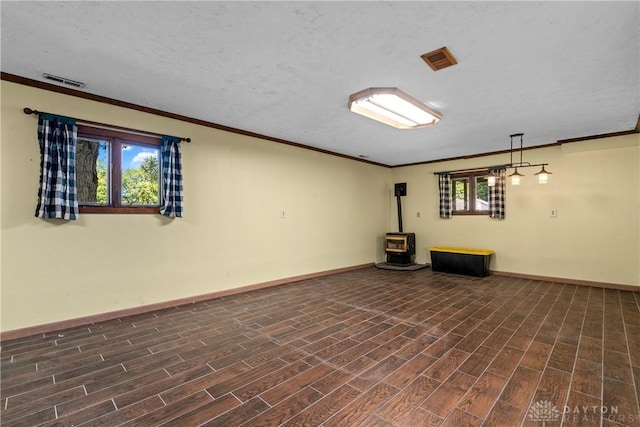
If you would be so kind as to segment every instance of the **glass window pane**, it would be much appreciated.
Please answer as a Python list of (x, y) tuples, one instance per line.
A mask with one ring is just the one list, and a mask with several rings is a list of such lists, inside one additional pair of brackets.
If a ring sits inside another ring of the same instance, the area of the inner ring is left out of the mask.
[(476, 193), (475, 208), (476, 211), (489, 211), (489, 188), (488, 183), (486, 175), (485, 177), (476, 177), (475, 188)]
[(453, 211), (464, 211), (469, 210), (469, 178), (457, 178), (452, 180), (452, 186), (454, 198)]
[(109, 188), (110, 184), (109, 167), (109, 142), (96, 139), (84, 138), (78, 138), (76, 149), (76, 178), (79, 204), (86, 205), (105, 205), (109, 204)]
[(158, 206), (160, 203), (160, 176), (159, 172), (160, 150), (155, 146), (149, 146), (122, 142), (122, 182), (121, 201), (123, 206)]

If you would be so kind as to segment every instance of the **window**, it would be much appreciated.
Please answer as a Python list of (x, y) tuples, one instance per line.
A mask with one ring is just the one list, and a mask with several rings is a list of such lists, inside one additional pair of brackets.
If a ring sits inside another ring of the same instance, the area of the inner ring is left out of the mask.
[(99, 128), (79, 126), (76, 151), (76, 178), (78, 190), (78, 200), (81, 213), (157, 213), (161, 204), (160, 139), (152, 137), (135, 135)]
[(489, 174), (488, 170), (473, 173), (455, 174), (451, 174), (451, 183), (453, 198), (453, 214), (474, 214), (489, 215), (489, 188), (487, 179)]

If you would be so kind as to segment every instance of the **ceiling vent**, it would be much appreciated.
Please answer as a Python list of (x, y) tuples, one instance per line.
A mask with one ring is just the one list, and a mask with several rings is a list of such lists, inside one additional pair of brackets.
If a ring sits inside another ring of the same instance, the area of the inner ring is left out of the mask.
[(438, 71), (451, 66), (457, 64), (457, 61), (450, 51), (445, 47), (441, 48), (421, 55), (421, 57), (434, 71)]
[(43, 78), (57, 83), (62, 84), (76, 88), (84, 88), (85, 84), (81, 82), (69, 79), (62, 77), (51, 75), (52, 74), (43, 73)]

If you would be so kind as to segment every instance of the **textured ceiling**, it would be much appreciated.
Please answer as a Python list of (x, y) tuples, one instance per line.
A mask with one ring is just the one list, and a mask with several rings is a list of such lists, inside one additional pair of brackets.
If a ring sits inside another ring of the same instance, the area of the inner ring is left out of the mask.
[[(549, 144), (558, 140), (634, 129), (640, 112), (640, 2), (234, 2), (1, 2), (1, 71), (41, 81), (44, 72), (87, 83), (83, 91), (355, 157), (365, 156), (368, 160), (388, 165), (405, 164), (509, 149), (509, 134), (525, 132), (525, 146)], [(417, 130), (397, 130), (347, 111), (348, 95), (366, 88), (395, 86), (438, 109), (444, 117), (435, 127)], [(458, 61), (457, 65), (434, 73), (419, 56), (446, 45)]]

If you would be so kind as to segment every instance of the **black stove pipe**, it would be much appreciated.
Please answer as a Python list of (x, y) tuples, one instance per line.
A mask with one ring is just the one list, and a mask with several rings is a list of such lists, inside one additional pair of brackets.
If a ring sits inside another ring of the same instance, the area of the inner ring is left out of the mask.
[(400, 234), (403, 232), (402, 215), (401, 196), (406, 196), (406, 183), (396, 183), (394, 188), (394, 192), (397, 199), (398, 221), (399, 229)]
[(398, 218), (399, 232), (402, 233), (403, 231), (402, 214), (401, 197), (402, 196), (398, 195), (395, 197), (397, 198), (397, 202)]

